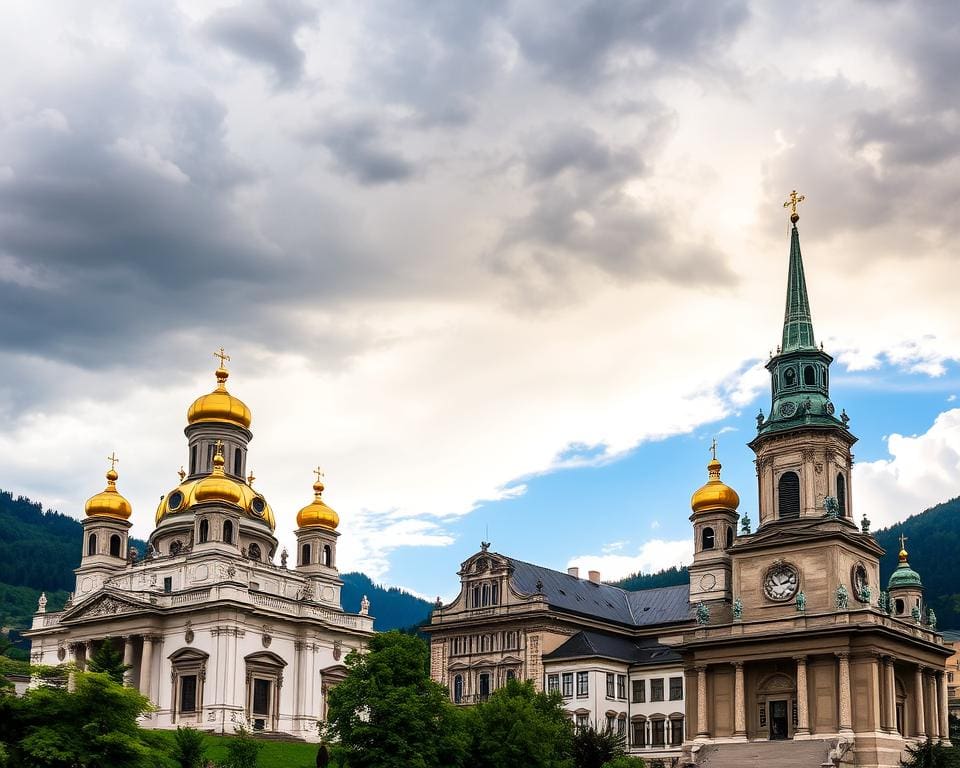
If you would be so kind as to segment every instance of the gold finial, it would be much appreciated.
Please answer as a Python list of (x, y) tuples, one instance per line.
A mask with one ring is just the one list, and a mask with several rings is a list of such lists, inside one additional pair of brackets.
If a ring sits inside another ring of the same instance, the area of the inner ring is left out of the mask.
[(316, 499), (319, 499), (325, 487), (323, 483), (323, 477), (326, 476), (319, 465), (313, 471), (316, 477), (316, 481), (313, 485)]
[(215, 444), (216, 450), (216, 455), (222, 457), (223, 455), (223, 442), (218, 439)]
[(221, 346), (218, 352), (213, 353), (213, 357), (219, 358), (220, 362), (220, 368), (223, 369), (225, 368), (225, 362), (231, 360), (230, 356), (226, 354), (224, 348)]
[(252, 487), (254, 482), (256, 478), (251, 469), (251, 470), (248, 475), (247, 480), (248, 485)]
[(107, 460), (111, 462), (111, 471), (115, 471), (115, 466), (119, 461), (118, 457), (116, 457), (114, 450), (108, 458), (107, 456)]
[(796, 190), (792, 190), (789, 199), (783, 203), (783, 208), (791, 208), (790, 222), (794, 224), (799, 220), (799, 216), (797, 212), (797, 206), (806, 199), (804, 195), (798, 195)]
[(316, 477), (317, 482), (322, 482), (322, 480), (325, 475), (320, 466), (318, 465), (316, 469), (312, 470)]
[(186, 472), (185, 472), (183, 467), (182, 464), (178, 472), (178, 474), (181, 482), (183, 482), (186, 476)]
[(716, 450), (717, 448), (717, 441), (715, 436), (710, 447), (710, 450), (712, 454), (712, 458), (714, 461), (717, 460)]

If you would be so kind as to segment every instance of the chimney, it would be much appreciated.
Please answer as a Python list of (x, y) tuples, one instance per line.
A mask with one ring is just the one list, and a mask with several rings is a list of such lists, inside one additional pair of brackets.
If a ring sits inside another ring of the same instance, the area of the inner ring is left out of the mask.
[(601, 576), (599, 571), (595, 570), (590, 570), (588, 573), (589, 579), (592, 583), (599, 584), (601, 581)]
[(579, 579), (579, 567), (568, 567), (567, 571), (568, 575)]

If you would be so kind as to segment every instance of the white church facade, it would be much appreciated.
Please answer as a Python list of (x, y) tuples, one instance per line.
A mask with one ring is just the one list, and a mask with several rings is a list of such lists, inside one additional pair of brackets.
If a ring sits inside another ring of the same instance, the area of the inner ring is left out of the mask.
[(285, 550), (277, 557), (276, 520), (272, 509), (246, 472), (251, 416), (248, 406), (227, 391), (223, 355), (214, 391), (197, 399), (187, 412), (188, 472), (181, 468), (179, 484), (161, 497), (145, 558), (128, 546), (131, 505), (116, 489), (117, 473), (113, 465), (107, 474), (107, 488), (86, 501), (82, 558), (73, 595), (62, 611), (47, 612), (44, 597), (29, 632), (33, 664), (56, 665), (71, 661), (82, 670), (103, 642), (115, 643), (129, 668), (126, 683), (139, 689), (155, 707), (143, 717), (146, 727), (173, 728), (186, 725), (228, 735), (241, 725), (257, 731), (282, 733), (312, 741), (319, 739), (318, 725), (325, 717), (328, 690), (345, 677), (345, 654), (362, 648), (374, 629), (366, 598), (358, 615), (342, 610), (336, 557), (339, 517), (322, 499), (323, 486), (318, 475), (313, 500), (297, 513), (297, 553), (290, 564)]

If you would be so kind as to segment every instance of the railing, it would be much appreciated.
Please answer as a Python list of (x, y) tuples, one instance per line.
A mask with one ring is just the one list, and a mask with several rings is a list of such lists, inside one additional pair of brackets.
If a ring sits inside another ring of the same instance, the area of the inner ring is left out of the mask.
[(189, 592), (179, 593), (171, 595), (170, 602), (171, 606), (197, 603), (209, 600), (212, 591), (208, 588)]

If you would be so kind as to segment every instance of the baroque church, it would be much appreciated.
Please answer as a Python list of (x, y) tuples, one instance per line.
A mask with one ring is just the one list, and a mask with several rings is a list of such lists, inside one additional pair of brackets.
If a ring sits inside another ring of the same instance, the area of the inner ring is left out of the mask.
[(220, 349), (215, 390), (196, 399), (187, 411), (187, 467), (179, 471), (179, 483), (160, 498), (144, 558), (128, 544), (132, 506), (117, 488), (116, 456), (111, 456), (106, 488), (86, 501), (81, 562), (76, 571), (76, 589), (62, 611), (48, 612), (43, 595), (30, 632), (32, 663), (48, 666), (71, 662), (82, 670), (102, 643), (114, 643), (130, 668), (125, 682), (147, 696), (156, 709), (145, 715), (144, 726), (160, 728), (193, 727), (230, 735), (241, 725), (257, 731), (282, 733), (312, 741), (319, 739), (318, 724), (324, 719), (328, 690), (345, 677), (344, 655), (362, 647), (374, 631), (366, 597), (358, 614), (345, 612), (341, 604), (336, 551), (340, 516), (323, 501), (319, 470), (311, 499), (296, 515), (296, 561), (289, 564), (286, 550), (277, 555), (276, 516), (246, 466), (251, 437), (251, 409), (227, 390), (226, 355)]
[(610, 727), (623, 735), (630, 753), (644, 756), (651, 765), (747, 766), (756, 764), (898, 766), (906, 745), (927, 738), (949, 740), (945, 661), (951, 654), (923, 602), (923, 586), (901, 541), (900, 564), (883, 589), (878, 563), (883, 551), (869, 531), (869, 519), (855, 521), (851, 480), (854, 442), (845, 410), (838, 411), (830, 396), (830, 355), (815, 340), (797, 228), (799, 196), (790, 198), (791, 222), (786, 305), (781, 342), (766, 365), (771, 381), (771, 407), (757, 416), (757, 431), (749, 446), (755, 454), (759, 504), (757, 531), (739, 511), (739, 494), (721, 480), (721, 464), (713, 454), (706, 484), (692, 495), (690, 517), (695, 554), (689, 569), (689, 585), (629, 592), (601, 582), (599, 573), (558, 572), (491, 551), (488, 543), (461, 565), (461, 592), (449, 605), (438, 604), (431, 617), (431, 675), (449, 688), (454, 703), (480, 701), (511, 678), (531, 679), (539, 690), (560, 692), (568, 716), (579, 726)]

